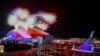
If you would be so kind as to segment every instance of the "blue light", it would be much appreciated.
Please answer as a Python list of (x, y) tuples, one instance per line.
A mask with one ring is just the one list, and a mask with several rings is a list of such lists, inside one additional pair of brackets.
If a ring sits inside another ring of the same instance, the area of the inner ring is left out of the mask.
[(84, 44), (80, 46), (81, 51), (82, 50), (86, 50), (91, 51), (92, 49), (92, 47), (90, 43), (94, 40), (92, 40), (93, 36), (93, 35), (95, 31), (91, 31), (90, 35), (86, 42), (84, 43), (82, 43)]

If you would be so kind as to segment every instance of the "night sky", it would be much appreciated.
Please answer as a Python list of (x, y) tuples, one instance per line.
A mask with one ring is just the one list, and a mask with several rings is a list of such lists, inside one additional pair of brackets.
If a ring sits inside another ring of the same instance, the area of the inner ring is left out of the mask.
[(0, 1), (0, 38), (5, 37), (7, 32), (11, 30), (12, 29), (14, 28), (9, 26), (8, 26), (6, 22), (7, 17), (8, 13), (10, 13), (14, 8), (18, 7), (22, 7), (27, 8), (29, 9), (31, 13), (35, 13), (39, 11), (53, 12), (53, 13), (57, 14), (57, 22), (51, 26), (50, 27), (47, 31), (48, 32), (52, 35), (62, 38), (78, 37), (82, 38), (83, 37), (88, 38), (91, 31), (94, 30), (95, 30), (95, 35), (93, 35), (97, 38), (99, 38), (100, 37), (99, 33), (100, 35), (100, 26), (99, 28), (100, 20), (99, 22), (100, 17), (98, 17), (99, 11), (98, 6), (99, 8), (99, 4), (98, 1), (90, 1), (86, 0), (88, 1), (72, 0), (67, 1), (61, 0), (53, 0), (55, 1), (51, 0), (32, 0), (34, 1), (30, 0), (20, 0), (22, 1), (18, 0), (2, 0), (4, 1)]

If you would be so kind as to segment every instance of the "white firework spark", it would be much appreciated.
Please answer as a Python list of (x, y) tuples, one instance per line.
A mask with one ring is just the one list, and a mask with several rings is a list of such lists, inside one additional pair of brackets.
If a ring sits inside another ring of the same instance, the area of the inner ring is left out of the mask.
[(17, 16), (13, 15), (8, 15), (7, 23), (11, 26), (13, 26), (17, 24), (18, 20)]
[(17, 8), (13, 10), (13, 14), (14, 14), (20, 18), (21, 19), (26, 19), (29, 15), (29, 11), (27, 9), (23, 8)]
[(26, 23), (26, 25), (30, 28), (34, 28), (36, 21), (36, 17), (37, 16), (33, 15), (31, 16), (27, 19), (25, 23)]
[[(47, 25), (52, 24), (55, 22), (56, 22), (56, 20), (57, 16), (55, 14), (51, 13), (43, 12), (39, 12), (35, 14), (31, 15), (27, 9), (23, 8), (17, 8), (13, 10), (12, 14), (9, 14), (8, 19), (7, 21), (10, 26), (14, 26), (15, 28), (16, 29), (17, 29), (21, 26), (26, 29), (30, 28), (34, 28), (36, 26), (43, 30), (46, 30), (49, 26)], [(45, 22), (49, 22), (48, 23), (44, 23), (42, 24), (37, 22), (37, 16), (43, 17), (42, 18)]]
[(39, 16), (43, 17), (43, 19), (51, 24), (54, 24), (52, 23), (56, 22), (56, 20), (57, 16), (55, 14), (51, 13), (43, 12), (39, 12), (38, 15)]

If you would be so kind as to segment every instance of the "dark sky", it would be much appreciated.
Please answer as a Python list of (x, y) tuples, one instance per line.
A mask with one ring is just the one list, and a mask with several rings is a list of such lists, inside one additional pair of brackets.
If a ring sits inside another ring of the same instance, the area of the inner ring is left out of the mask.
[(40, 11), (44, 11), (56, 13), (58, 18), (57, 17), (57, 22), (48, 29), (48, 32), (53, 35), (56, 36), (63, 36), (64, 38), (71, 37), (84, 37), (88, 38), (89, 35), (92, 30), (95, 30), (96, 31), (95, 36), (95, 37), (99, 38), (100, 37), (99, 32), (100, 34), (99, 19), (100, 17), (98, 17), (99, 11), (98, 6), (99, 8), (99, 4), (98, 1), (90, 1), (86, 0), (88, 1), (72, 0), (67, 1), (61, 0), (53, 0), (55, 1), (51, 0), (26, 0), (27, 1), (23, 0), (2, 0), (4, 1), (0, 1), (0, 8), (1, 6), (0, 11), (0, 36), (1, 36), (0, 38), (4, 37), (8, 31), (12, 29), (12, 27), (8, 26), (6, 22), (7, 17), (8, 13), (12, 11), (12, 10), (17, 7), (21, 7), (28, 8), (32, 14), (33, 13)]

